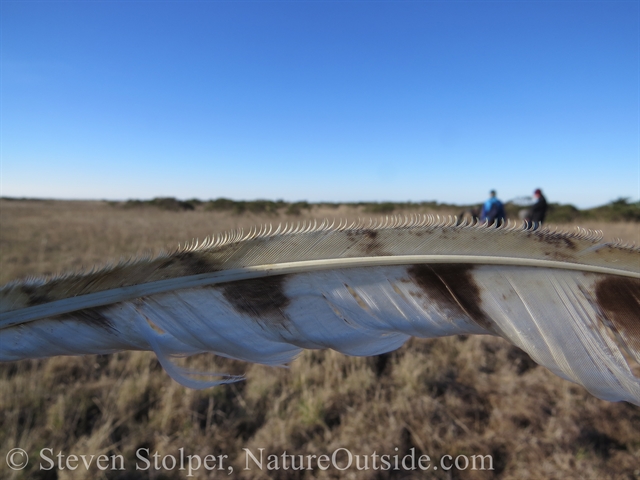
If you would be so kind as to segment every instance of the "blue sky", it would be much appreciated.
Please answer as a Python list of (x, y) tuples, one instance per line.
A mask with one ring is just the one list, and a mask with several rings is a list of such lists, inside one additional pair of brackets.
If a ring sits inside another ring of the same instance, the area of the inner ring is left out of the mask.
[(1, 1), (1, 195), (31, 197), (117, 199), (157, 197), (309, 200), (314, 201), (402, 201), (481, 202), (494, 187), (503, 201), (526, 195), (541, 186), (550, 200), (590, 207), (621, 197), (640, 198), (640, 3), (636, 1), (259, 1)]

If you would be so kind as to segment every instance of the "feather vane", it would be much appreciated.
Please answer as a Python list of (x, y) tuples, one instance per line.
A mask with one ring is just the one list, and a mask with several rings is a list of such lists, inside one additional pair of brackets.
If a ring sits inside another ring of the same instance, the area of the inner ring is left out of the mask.
[(125, 350), (153, 350), (168, 373), (181, 383), (195, 389), (239, 379), (225, 374), (204, 382), (172, 362), (173, 357), (209, 352), (232, 358), (270, 365), (285, 365), (304, 349), (331, 348), (349, 355), (374, 355), (397, 349), (412, 336), (427, 338), (458, 334), (484, 334), (501, 336), (526, 351), (534, 360), (561, 377), (581, 385), (599, 398), (640, 404), (640, 380), (629, 365), (640, 362), (640, 249), (634, 246), (604, 243), (592, 232), (561, 233), (545, 229), (530, 232), (515, 224), (496, 229), (483, 225), (456, 225), (453, 220), (428, 217), (391, 218), (379, 222), (330, 224), (326, 222), (232, 232), (152, 258), (140, 258), (88, 272), (11, 282), (0, 290), (0, 362), (60, 355), (104, 354)]

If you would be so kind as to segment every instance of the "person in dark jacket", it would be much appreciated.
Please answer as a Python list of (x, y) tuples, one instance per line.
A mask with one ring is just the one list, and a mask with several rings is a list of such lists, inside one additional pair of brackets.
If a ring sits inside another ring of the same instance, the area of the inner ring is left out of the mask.
[(505, 221), (506, 217), (504, 207), (501, 201), (496, 198), (496, 190), (491, 190), (489, 199), (483, 205), (480, 217), (481, 222), (486, 222), (490, 225), (501, 226)]
[(534, 230), (538, 229), (544, 221), (546, 216), (547, 208), (548, 208), (546, 199), (539, 188), (534, 191), (534, 198), (536, 198), (536, 203), (532, 206), (529, 218), (527, 220), (527, 228)]

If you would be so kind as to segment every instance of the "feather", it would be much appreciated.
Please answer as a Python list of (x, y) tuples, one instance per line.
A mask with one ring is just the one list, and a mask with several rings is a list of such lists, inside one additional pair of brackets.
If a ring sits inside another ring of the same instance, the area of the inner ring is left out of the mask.
[(271, 365), (284, 365), (305, 349), (333, 349), (349, 355), (375, 355), (397, 349), (412, 336), (430, 338), (457, 334), (483, 334), (500, 336), (527, 352), (534, 360), (561, 377), (581, 385), (598, 398), (640, 404), (640, 380), (629, 365), (640, 361), (640, 249), (634, 246), (604, 243), (592, 232), (563, 233), (545, 229), (530, 231), (514, 224), (499, 228), (482, 225), (456, 225), (455, 221), (429, 217), (411, 217), (347, 224), (309, 223), (232, 232), (155, 257), (139, 258), (87, 272), (10, 282), (0, 290), (0, 361), (67, 355), (103, 354), (126, 350), (153, 350), (167, 372), (182, 384), (196, 389), (240, 379), (219, 373), (209, 382), (194, 377), (204, 372), (192, 372), (173, 364), (174, 357), (209, 352), (231, 358)]

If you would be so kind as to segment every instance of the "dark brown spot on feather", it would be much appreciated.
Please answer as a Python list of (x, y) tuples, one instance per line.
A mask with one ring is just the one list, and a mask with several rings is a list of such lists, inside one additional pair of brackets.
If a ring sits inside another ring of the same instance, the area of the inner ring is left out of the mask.
[(23, 285), (20, 287), (22, 291), (27, 297), (27, 306), (32, 306), (44, 304), (52, 301), (48, 296), (43, 290), (43, 287), (39, 287), (30, 285)]
[(481, 298), (480, 291), (473, 277), (472, 273), (474, 266), (469, 264), (421, 264), (412, 266), (407, 270), (413, 280), (425, 293), (429, 300), (436, 303), (442, 310), (455, 317), (469, 317), (480, 326), (491, 331), (494, 324), (481, 308)]
[(635, 279), (617, 276), (606, 276), (595, 284), (596, 300), (606, 317), (636, 352), (640, 352), (640, 279)]
[(364, 242), (362, 245), (363, 253), (368, 256), (383, 256), (390, 254), (384, 250), (378, 238), (378, 232), (374, 230), (365, 230), (361, 233), (365, 236)]
[(274, 276), (226, 283), (218, 286), (227, 301), (240, 313), (245, 314), (257, 319), (273, 321), (279, 323), (285, 323), (287, 320), (284, 310), (288, 305), (290, 301), (284, 292), (284, 286), (287, 275)]
[(616, 250), (609, 245), (605, 244), (605, 245), (599, 247), (594, 250), (596, 254), (600, 255), (603, 254), (609, 254)]
[(546, 251), (544, 252), (546, 256), (555, 261), (560, 261), (565, 262), (569, 261), (574, 260), (573, 256), (557, 250), (555, 250), (548, 252)]
[(567, 237), (566, 234), (553, 233), (551, 232), (538, 231), (530, 233), (533, 237), (535, 239), (542, 243), (546, 243), (555, 247), (563, 247), (573, 251), (577, 250), (577, 245), (572, 239)]
[(192, 252), (182, 252), (174, 256), (175, 261), (180, 265), (187, 275), (194, 275), (211, 272), (220, 270), (219, 268), (215, 263), (210, 261), (207, 256), (200, 252)]

